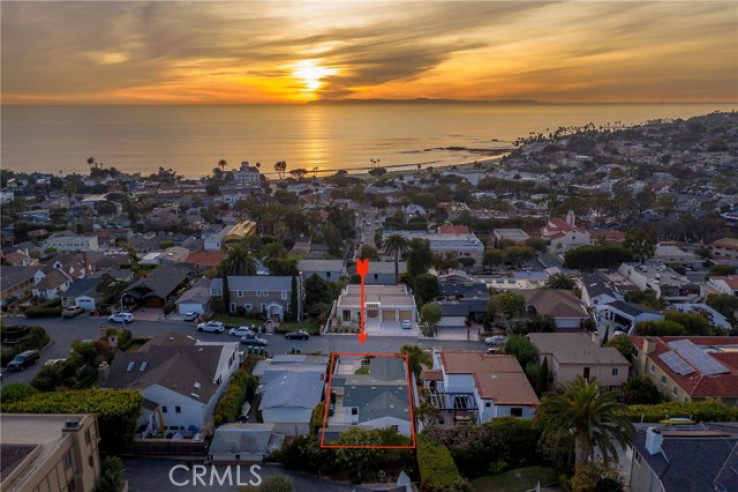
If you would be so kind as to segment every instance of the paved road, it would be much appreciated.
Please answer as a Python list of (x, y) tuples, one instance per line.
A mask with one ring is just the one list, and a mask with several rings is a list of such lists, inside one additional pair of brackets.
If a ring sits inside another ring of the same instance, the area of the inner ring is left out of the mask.
[[(293, 347), (298, 348), (304, 353), (321, 351), (324, 355), (332, 352), (367, 353), (396, 353), (403, 344), (415, 344), (426, 348), (437, 347), (485, 351), (485, 345), (481, 342), (434, 340), (419, 339), (415, 337), (405, 337), (369, 336), (365, 344), (361, 345), (355, 335), (343, 335), (315, 336), (306, 341), (288, 340), (280, 335), (263, 335), (269, 342), (267, 349), (270, 354), (286, 353)], [(73, 319), (54, 318), (29, 320), (22, 318), (5, 318), (6, 326), (13, 326), (22, 324), (43, 326), (52, 338), (52, 345), (42, 351), (39, 364), (17, 373), (3, 372), (3, 382), (29, 382), (43, 366), (43, 362), (48, 360), (68, 357), (72, 340), (91, 340), (100, 337), (100, 327), (112, 326), (119, 327), (118, 323), (110, 325), (103, 319), (98, 319), (81, 316)], [(172, 332), (192, 335), (204, 341), (235, 341), (237, 338), (224, 334), (202, 333), (196, 332), (193, 323), (181, 321), (144, 321), (138, 320), (126, 326), (137, 337), (150, 336)]]

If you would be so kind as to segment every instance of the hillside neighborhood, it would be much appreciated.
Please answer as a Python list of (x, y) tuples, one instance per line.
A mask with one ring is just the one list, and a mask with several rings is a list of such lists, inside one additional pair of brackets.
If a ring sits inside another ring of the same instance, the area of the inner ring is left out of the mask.
[[(725, 492), (738, 490), (738, 118), (734, 111), (625, 127), (618, 123), (561, 128), (519, 139), (506, 155), (440, 169), (427, 165), (402, 171), (376, 166), (365, 175), (341, 171), (329, 175), (277, 164), (215, 161), (211, 174), (194, 180), (164, 166), (149, 175), (123, 172), (88, 158), (89, 173), (64, 175), (0, 170), (2, 354), (1, 454), (3, 490), (123, 490), (168, 490), (169, 457), (191, 465), (270, 464), (268, 481), (294, 481), (296, 490), (472, 491), (487, 490)], [(160, 468), (160, 482), (136, 470), (141, 456)], [(362, 287), (356, 259), (370, 260)], [(368, 342), (358, 341), (363, 322)]]

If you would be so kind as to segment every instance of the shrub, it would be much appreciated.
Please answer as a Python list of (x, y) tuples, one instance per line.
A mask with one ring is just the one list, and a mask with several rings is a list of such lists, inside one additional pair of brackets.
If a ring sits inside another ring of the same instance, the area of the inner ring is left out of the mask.
[(26, 309), (24, 313), (27, 318), (38, 318), (53, 317), (57, 317), (61, 316), (62, 310), (61, 306), (57, 307), (49, 307), (33, 306)]
[(170, 300), (165, 303), (163, 307), (163, 311), (165, 316), (168, 315), (174, 311), (176, 306), (174, 302)]
[(216, 407), (214, 419), (216, 425), (235, 421), (239, 415), (240, 410), (244, 401), (251, 398), (258, 384), (256, 377), (252, 375), (244, 369), (239, 369), (232, 377), (228, 387)]
[(654, 423), (669, 418), (683, 417), (692, 419), (696, 421), (713, 422), (721, 422), (738, 421), (738, 408), (729, 407), (723, 403), (717, 400), (709, 400), (698, 402), (669, 402), (656, 405), (630, 405), (624, 414), (628, 419), (634, 422), (641, 422)]
[(0, 389), (0, 403), (10, 403), (23, 400), (36, 393), (37, 393), (37, 390), (31, 386), (23, 383), (12, 383), (8, 384), (4, 384)]
[(123, 479), (123, 472), (124, 466), (120, 458), (113, 456), (108, 456), (102, 459), (100, 475), (98, 482), (98, 492), (119, 492), (121, 488)]
[(93, 413), (97, 415), (101, 439), (100, 449), (102, 453), (109, 453), (114, 454), (126, 450), (135, 436), (136, 425), (144, 398), (139, 391), (129, 390), (92, 388), (94, 389), (61, 391), (34, 394), (20, 401), (2, 404), (1, 408), (3, 412), (60, 414), (81, 413)]
[(325, 415), (325, 407), (324, 402), (319, 402), (314, 408), (311, 418), (310, 429), (311, 434), (316, 434), (322, 427)]
[(451, 490), (460, 479), (459, 471), (448, 449), (445, 445), (436, 442), (420, 434), (417, 439), (417, 445), (416, 449), (418, 465), (421, 479), (421, 490), (431, 492), (447, 489)]

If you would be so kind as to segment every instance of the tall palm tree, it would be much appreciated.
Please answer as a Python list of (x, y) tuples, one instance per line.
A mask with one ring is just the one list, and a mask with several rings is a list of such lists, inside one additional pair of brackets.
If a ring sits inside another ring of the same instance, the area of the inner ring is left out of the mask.
[(605, 461), (618, 455), (614, 443), (616, 442), (623, 448), (628, 444), (630, 434), (634, 431), (633, 424), (619, 412), (627, 408), (625, 404), (618, 402), (615, 392), (603, 390), (595, 378), (588, 382), (579, 375), (575, 380), (568, 382), (556, 393), (548, 393), (543, 396), (538, 408), (538, 415), (545, 423), (544, 434), (555, 436), (560, 434), (562, 429), (570, 430), (574, 436), (575, 452), (575, 465), (578, 469), (594, 457), (594, 447), (598, 447)]
[(241, 276), (252, 276), (256, 274), (257, 268), (257, 261), (250, 251), (245, 248), (245, 246), (239, 244), (230, 248), (228, 252), (228, 256), (222, 261), (221, 268), (222, 275)]
[(573, 277), (567, 274), (563, 273), (557, 273), (548, 277), (548, 278), (545, 284), (545, 288), (550, 289), (569, 290), (573, 290), (576, 284), (576, 283)]
[(394, 255), (395, 267), (395, 284), (399, 283), (399, 261), (400, 255), (406, 253), (409, 249), (409, 242), (406, 238), (399, 234), (395, 233), (387, 237), (383, 245), (383, 250), (385, 254)]

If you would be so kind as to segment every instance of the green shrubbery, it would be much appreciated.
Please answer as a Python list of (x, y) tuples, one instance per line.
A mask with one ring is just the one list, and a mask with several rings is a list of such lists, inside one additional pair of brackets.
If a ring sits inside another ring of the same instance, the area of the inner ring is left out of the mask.
[(698, 402), (669, 402), (656, 405), (630, 405), (625, 413), (629, 420), (636, 422), (646, 422), (650, 423), (655, 422), (669, 418), (691, 418), (692, 420), (706, 422), (733, 422), (738, 421), (738, 408), (730, 407), (717, 400), (709, 400)]
[(23, 400), (10, 403), (3, 403), (1, 407), (3, 412), (27, 413), (44, 413), (57, 414), (90, 413), (97, 414), (98, 422), (101, 438), (100, 452), (114, 454), (126, 450), (135, 436), (136, 425), (141, 409), (143, 397), (140, 392), (131, 390), (109, 389), (95, 389), (60, 391), (33, 394)]
[(241, 407), (245, 401), (253, 397), (253, 393), (258, 385), (258, 380), (247, 371), (243, 369), (239, 369), (233, 375), (227, 389), (217, 405), (214, 416), (215, 425), (236, 421), (240, 413)]
[[(50, 338), (43, 327), (36, 326), (29, 327), (23, 327), (20, 329), (8, 328), (4, 328), (2, 334), (3, 344), (14, 338), (11, 349), (2, 351), (1, 362), (3, 367), (7, 365), (16, 355), (24, 351), (34, 349), (41, 349), (50, 343)], [(14, 339), (16, 335), (21, 336), (18, 339)]]
[(36, 306), (31, 306), (24, 311), (25, 316), (28, 318), (56, 317), (61, 316), (62, 311), (61, 300), (59, 299), (54, 299), (41, 303)]
[(454, 488), (461, 479), (459, 471), (449, 450), (446, 446), (435, 441), (425, 436), (419, 435), (417, 441), (417, 447), (416, 449), (419, 471), (421, 479), (421, 490), (431, 492), (446, 490), (455, 490)]

